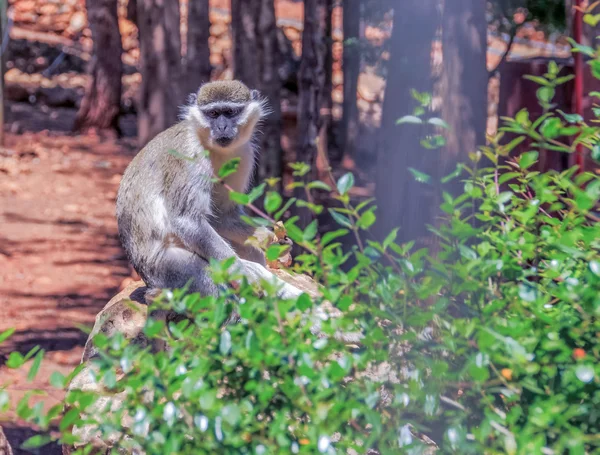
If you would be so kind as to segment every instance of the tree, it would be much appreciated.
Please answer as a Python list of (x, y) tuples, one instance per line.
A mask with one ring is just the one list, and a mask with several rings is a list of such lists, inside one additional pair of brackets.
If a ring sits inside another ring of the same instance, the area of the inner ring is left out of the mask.
[(181, 62), (180, 17), (179, 3), (175, 1), (149, 0), (137, 0), (137, 19), (139, 32), (140, 50), (140, 69), (142, 76), (142, 81), (139, 92), (138, 115), (138, 136), (140, 144), (144, 145), (153, 137), (176, 122), (179, 105), (183, 102), (180, 84), (182, 67)]
[(119, 130), (118, 125), (122, 88), (122, 45), (118, 22), (117, 7), (117, 0), (87, 0), (86, 5), (93, 42), (93, 56), (90, 66), (89, 72), (91, 76), (75, 120), (74, 130), (89, 128), (109, 129), (113, 128)]
[(420, 143), (423, 132), (421, 127), (414, 125), (396, 125), (398, 119), (412, 112), (415, 101), (411, 95), (411, 89), (426, 92), (432, 92), (431, 59), (432, 43), (437, 25), (436, 0), (404, 0), (395, 4), (393, 29), (391, 40), (391, 52), (383, 110), (382, 127), (382, 139), (378, 153), (376, 187), (376, 196), (378, 207), (378, 220), (375, 230), (378, 237), (383, 238), (393, 229), (400, 226), (401, 230), (399, 236), (400, 240), (412, 240), (426, 233), (426, 224), (430, 222), (431, 216), (429, 205), (432, 201), (428, 186), (416, 180), (410, 169), (423, 170), (427, 171), (427, 165), (431, 168), (436, 164), (430, 159), (425, 159)]
[[(317, 143), (321, 125), (320, 110), (322, 105), (323, 93), (325, 82), (325, 62), (326, 46), (324, 34), (326, 27), (326, 0), (306, 0), (304, 10), (304, 25), (302, 37), (302, 53), (299, 74), (298, 135), (296, 161), (308, 164), (312, 170), (303, 176), (305, 183), (315, 179), (316, 173)], [(308, 210), (297, 207), (296, 213), (300, 218), (298, 224), (302, 228), (308, 224), (310, 216)], [(304, 188), (295, 188), (295, 196), (299, 199), (305, 199)]]
[(264, 121), (261, 128), (260, 144), (261, 156), (255, 177), (255, 181), (261, 181), (269, 177), (279, 178), (283, 176), (281, 138), (282, 127), (281, 104), (281, 89), (282, 83), (279, 73), (281, 56), (279, 50), (274, 0), (232, 0), (232, 27), (234, 47), (234, 76), (252, 88), (258, 89), (268, 102), (270, 113)]
[(342, 142), (342, 149), (345, 156), (354, 159), (355, 157), (355, 147), (359, 126), (359, 115), (357, 103), (357, 97), (358, 81), (360, 69), (360, 14), (361, 0), (348, 0), (343, 3), (343, 31), (344, 37), (343, 60), (343, 112), (341, 132)]
[(186, 91), (189, 93), (196, 92), (200, 85), (205, 82), (209, 82), (212, 70), (209, 45), (210, 31), (209, 4), (209, 0), (188, 0), (187, 35), (187, 44), (185, 73)]
[(442, 152), (437, 175), (438, 180), (455, 169), (457, 163), (468, 160), (468, 154), (476, 151), (478, 146), (485, 145), (485, 136), (487, 120), (487, 98), (488, 74), (486, 66), (487, 40), (486, 5), (480, 0), (454, 0), (445, 2), (442, 25), (443, 71), (441, 115), (443, 119), (450, 127), (446, 134), (447, 143)]

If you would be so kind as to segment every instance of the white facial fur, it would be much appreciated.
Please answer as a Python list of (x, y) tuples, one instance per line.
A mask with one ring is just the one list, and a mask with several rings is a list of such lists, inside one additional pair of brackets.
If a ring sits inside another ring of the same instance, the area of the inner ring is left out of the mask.
[[(261, 119), (269, 113), (266, 100), (253, 100), (246, 104), (227, 102), (217, 102), (204, 105), (201, 109), (196, 100), (195, 96), (191, 94), (189, 103), (182, 108), (182, 119), (190, 122), (194, 130), (196, 131), (201, 142), (206, 149), (219, 153), (226, 153), (234, 151), (238, 149), (251, 141), (257, 126)], [(244, 108), (237, 120), (237, 134), (233, 142), (226, 147), (221, 147), (212, 139), (211, 130), (211, 125), (209, 120), (201, 110), (208, 110), (212, 107), (221, 107)]]

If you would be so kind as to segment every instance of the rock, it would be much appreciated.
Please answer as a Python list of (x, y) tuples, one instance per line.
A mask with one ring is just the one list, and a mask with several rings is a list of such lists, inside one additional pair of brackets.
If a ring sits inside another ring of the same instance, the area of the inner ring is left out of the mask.
[(13, 452), (11, 447), (2, 429), (2, 427), (0, 427), (0, 455), (13, 455)]

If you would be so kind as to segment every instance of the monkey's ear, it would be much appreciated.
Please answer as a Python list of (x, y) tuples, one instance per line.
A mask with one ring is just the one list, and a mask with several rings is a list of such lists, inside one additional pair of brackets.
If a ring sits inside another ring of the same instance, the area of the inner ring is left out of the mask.
[(260, 98), (260, 92), (257, 90), (251, 90), (251, 97), (252, 101), (258, 101)]

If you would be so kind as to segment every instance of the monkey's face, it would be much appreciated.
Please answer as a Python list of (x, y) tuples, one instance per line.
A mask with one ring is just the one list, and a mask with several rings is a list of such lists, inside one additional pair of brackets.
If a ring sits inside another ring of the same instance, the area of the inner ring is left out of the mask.
[(203, 85), (196, 96), (190, 99), (196, 101), (187, 106), (185, 116), (194, 126), (203, 147), (219, 153), (229, 154), (234, 152), (251, 140), (257, 124), (268, 112), (265, 100), (261, 99), (258, 91), (250, 89), (239, 81), (217, 81)]
[(209, 139), (212, 143), (220, 148), (227, 148), (233, 145), (239, 134), (240, 117), (244, 109), (243, 107), (233, 103), (215, 103), (215, 105), (207, 107), (201, 111), (204, 118), (209, 127), (210, 132)]

